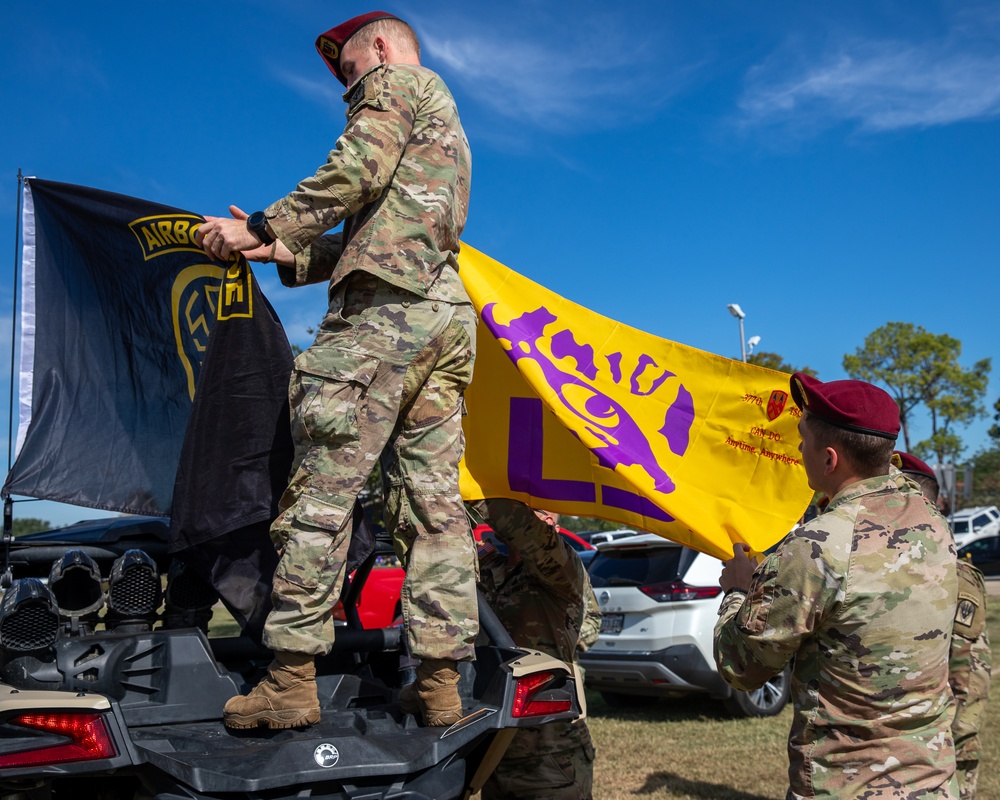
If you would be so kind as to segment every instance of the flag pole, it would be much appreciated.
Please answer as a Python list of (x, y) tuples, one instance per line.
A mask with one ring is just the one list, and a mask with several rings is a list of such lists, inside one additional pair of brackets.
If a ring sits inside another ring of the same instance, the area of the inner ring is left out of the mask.
[[(14, 244), (15, 253), (14, 255), (12, 321), (8, 431), (8, 449), (7, 470), (9, 474), (12, 464), (14, 402), (15, 394), (15, 376), (17, 312), (19, 280), (20, 252), (19, 245), (21, 234), (23, 191), (24, 178), (20, 167), (17, 174), (18, 188)], [(7, 588), (12, 584), (12, 572), (9, 557), (13, 523), (13, 501), (9, 494), (5, 493), (3, 499), (3, 538), (4, 550), (3, 569), (0, 573), (0, 587)]]

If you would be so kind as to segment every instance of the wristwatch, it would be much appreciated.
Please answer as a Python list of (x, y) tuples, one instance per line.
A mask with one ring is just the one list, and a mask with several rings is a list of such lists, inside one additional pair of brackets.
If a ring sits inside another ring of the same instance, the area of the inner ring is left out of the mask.
[(264, 246), (272, 244), (275, 240), (267, 231), (266, 225), (267, 221), (263, 211), (256, 211), (247, 218), (247, 229), (256, 236)]

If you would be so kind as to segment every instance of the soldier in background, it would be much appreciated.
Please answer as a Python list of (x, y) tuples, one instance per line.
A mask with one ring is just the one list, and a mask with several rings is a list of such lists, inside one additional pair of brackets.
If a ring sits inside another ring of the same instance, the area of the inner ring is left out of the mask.
[[(951, 728), (956, 750), (957, 774), (962, 800), (975, 800), (980, 746), (979, 733), (984, 717), (989, 695), (992, 658), (985, 622), (987, 607), (985, 584), (982, 573), (969, 561), (960, 558), (957, 563), (958, 584), (958, 603), (954, 623), (949, 662), (949, 681), (955, 701)], [(938, 507), (939, 484), (933, 470), (921, 460), (910, 454), (896, 451), (893, 462), (901, 475), (898, 485), (903, 483), (903, 476), (912, 480), (932, 506)]]
[(957, 798), (954, 749), (950, 731), (949, 649), (957, 599), (956, 557), (951, 532), (917, 493), (900, 491), (889, 472), (893, 445), (900, 429), (898, 409), (891, 395), (868, 383), (850, 380), (825, 383), (799, 372), (791, 378), (791, 396), (802, 412), (800, 423), (802, 461), (810, 487), (832, 498), (824, 514), (791, 532), (755, 569), (744, 544), (734, 546), (734, 557), (725, 563), (720, 582), (726, 593), (715, 630), (715, 654), (720, 673), (734, 689), (753, 690), (792, 663), (793, 724), (788, 738), (790, 798)]
[[(600, 614), (588, 575), (578, 555), (557, 531), (558, 516), (544, 511), (534, 512), (525, 504), (509, 499), (491, 499), (470, 503), (473, 513), (490, 524), (496, 536), (487, 535), (479, 546), (480, 584), (485, 596), (516, 644), (543, 652), (579, 667), (578, 654), (591, 646), (600, 632)], [(519, 729), (502, 760), (481, 791), (483, 800), (590, 800), (592, 795), (594, 750), (586, 720), (582, 719)]]
[[(329, 281), (329, 309), (311, 346), (297, 358), (290, 385), (293, 436), (296, 447), (292, 478), (270, 533), (282, 556), (273, 580), (274, 609), (265, 624), (264, 641), (275, 653), (266, 677), (248, 696), (232, 698), (223, 711), (227, 727), (298, 727), (320, 721), (314, 657), (330, 651), (334, 635), (332, 609), (342, 585), (354, 503), (379, 457), (388, 491), (386, 516), (396, 549), (407, 570), (401, 597), (411, 655), (422, 660), (416, 671), (419, 702), (426, 725), (450, 725), (462, 717), (456, 661), (473, 659), (478, 626), (475, 547), (458, 488), (458, 466), (464, 445), (461, 423), (463, 393), (472, 376), (476, 314), (458, 274), (459, 238), (467, 218), (472, 160), (453, 97), (439, 76), (420, 65), (420, 45), (411, 27), (389, 13), (373, 12), (353, 18), (321, 35), (315, 45), (329, 68), (346, 87), (347, 125), (324, 165), (286, 196), (251, 216), (231, 205), (232, 220), (207, 216), (196, 237), (208, 253), (224, 261), (236, 250), (252, 260), (277, 263), (281, 281), (290, 287)], [(326, 234), (343, 221), (342, 233)]]

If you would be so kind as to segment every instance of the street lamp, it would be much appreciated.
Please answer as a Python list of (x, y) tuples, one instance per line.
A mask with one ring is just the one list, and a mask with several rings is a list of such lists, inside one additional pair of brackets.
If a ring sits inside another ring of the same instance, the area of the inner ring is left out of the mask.
[(739, 323), (739, 331), (741, 355), (743, 363), (747, 361), (747, 356), (744, 332), (744, 319), (746, 315), (738, 304), (733, 303), (726, 306), (732, 316), (738, 319)]

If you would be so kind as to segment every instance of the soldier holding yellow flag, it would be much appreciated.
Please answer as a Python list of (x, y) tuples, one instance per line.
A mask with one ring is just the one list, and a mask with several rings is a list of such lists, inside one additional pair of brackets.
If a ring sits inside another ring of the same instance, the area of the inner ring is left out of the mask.
[(793, 662), (792, 690), (795, 712), (788, 742), (790, 798), (956, 798), (955, 757), (950, 727), (949, 648), (957, 598), (956, 560), (951, 531), (917, 493), (900, 491), (889, 471), (893, 445), (900, 428), (897, 404), (885, 391), (859, 380), (824, 382), (798, 372), (791, 378), (791, 396), (803, 413), (800, 423), (802, 461), (811, 487), (832, 497), (825, 513), (791, 532), (755, 570), (744, 545), (734, 546), (734, 557), (726, 562), (720, 581), (726, 592), (715, 631), (716, 660), (721, 674), (735, 689), (752, 690)]

